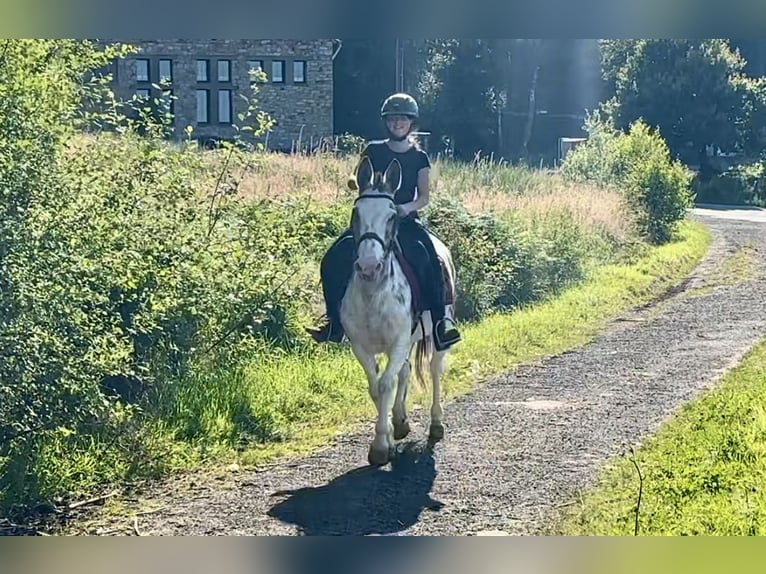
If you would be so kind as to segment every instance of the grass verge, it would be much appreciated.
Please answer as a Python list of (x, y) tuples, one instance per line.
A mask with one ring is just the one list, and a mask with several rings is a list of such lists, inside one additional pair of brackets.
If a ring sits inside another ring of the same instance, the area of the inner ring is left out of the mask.
[[(716, 387), (694, 402), (686, 405), (635, 453), (635, 461), (644, 476), (638, 526), (638, 535), (762, 535), (766, 533), (766, 386), (766, 339), (763, 339)], [(628, 458), (618, 458), (605, 469), (598, 487), (588, 493), (580, 505), (565, 515), (554, 529), (556, 534), (573, 535), (634, 535), (636, 531), (636, 505), (640, 482), (634, 465)]]

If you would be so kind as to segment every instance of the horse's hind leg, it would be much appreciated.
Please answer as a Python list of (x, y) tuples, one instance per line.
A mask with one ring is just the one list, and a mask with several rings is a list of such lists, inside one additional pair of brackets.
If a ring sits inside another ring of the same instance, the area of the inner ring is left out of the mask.
[(430, 414), (431, 418), (429, 430), (429, 439), (436, 441), (440, 440), (444, 437), (443, 414), (441, 403), (441, 376), (444, 370), (446, 355), (446, 351), (438, 351), (434, 350), (430, 363), (430, 368), (433, 388), (431, 409)]
[(405, 361), (401, 369), (398, 374), (398, 383), (396, 396), (393, 409), (394, 440), (400, 440), (406, 437), (410, 432), (410, 427), (407, 418), (406, 407), (406, 403), (410, 374), (411, 371), (409, 361)]

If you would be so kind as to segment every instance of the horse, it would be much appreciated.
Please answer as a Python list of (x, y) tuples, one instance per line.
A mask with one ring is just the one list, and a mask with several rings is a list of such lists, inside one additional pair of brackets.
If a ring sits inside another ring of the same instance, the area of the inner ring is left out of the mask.
[[(395, 441), (405, 438), (411, 432), (405, 407), (410, 377), (410, 357), (415, 344), (415, 370), (419, 386), (424, 387), (424, 372), (429, 367), (432, 384), (432, 402), (430, 412), (429, 440), (435, 442), (444, 437), (443, 414), (441, 403), (441, 376), (444, 370), (447, 351), (437, 351), (433, 345), (431, 311), (420, 312), (415, 309), (410, 283), (400, 261), (401, 253), (397, 237), (399, 217), (393, 197), (401, 184), (401, 165), (395, 158), (382, 174), (374, 172), (369, 158), (363, 157), (356, 168), (356, 187), (359, 191), (352, 210), (351, 223), (356, 250), (356, 257), (350, 282), (341, 301), (340, 318), (353, 353), (367, 376), (369, 394), (377, 409), (374, 437), (368, 452), (368, 462), (373, 466), (384, 466), (395, 454)], [(435, 236), (430, 234), (443, 265), (446, 285), (451, 289), (445, 311), (450, 318), (454, 318), (455, 282), (455, 269), (449, 249)], [(386, 354), (387, 364), (380, 377), (377, 359), (380, 354)]]

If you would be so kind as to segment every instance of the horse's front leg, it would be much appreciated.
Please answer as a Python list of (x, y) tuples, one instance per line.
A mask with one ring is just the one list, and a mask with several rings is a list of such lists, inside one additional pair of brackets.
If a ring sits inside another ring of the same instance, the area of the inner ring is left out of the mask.
[(400, 440), (406, 437), (410, 432), (410, 427), (407, 418), (406, 404), (410, 375), (411, 371), (409, 361), (405, 360), (401, 369), (398, 374), (398, 381), (395, 401), (393, 409), (394, 440)]
[(362, 366), (368, 379), (368, 391), (373, 401), (377, 406), (378, 401), (377, 366), (375, 355), (367, 352), (364, 348), (357, 343), (352, 343), (351, 346), (354, 354)]
[(376, 406), (377, 404), (378, 416), (375, 429), (375, 437), (368, 453), (368, 462), (373, 465), (385, 465), (391, 457), (394, 446), (394, 438), (393, 427), (390, 421), (390, 416), (394, 402), (395, 394), (394, 382), (409, 354), (409, 337), (407, 333), (407, 336), (401, 337), (394, 346), (389, 356), (388, 364), (378, 382)]

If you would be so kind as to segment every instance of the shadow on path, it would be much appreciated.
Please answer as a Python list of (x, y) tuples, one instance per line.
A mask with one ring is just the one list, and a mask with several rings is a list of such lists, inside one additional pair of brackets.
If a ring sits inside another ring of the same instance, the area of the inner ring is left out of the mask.
[(445, 505), (429, 497), (436, 474), (432, 446), (426, 443), (405, 443), (390, 465), (381, 468), (366, 466), (352, 470), (319, 487), (308, 487), (290, 491), (279, 491), (272, 496), (288, 496), (284, 500), (276, 504), (267, 513), (278, 520), (298, 526), (302, 534), (310, 536), (393, 534), (404, 530), (417, 522), (423, 510), (439, 510)]

